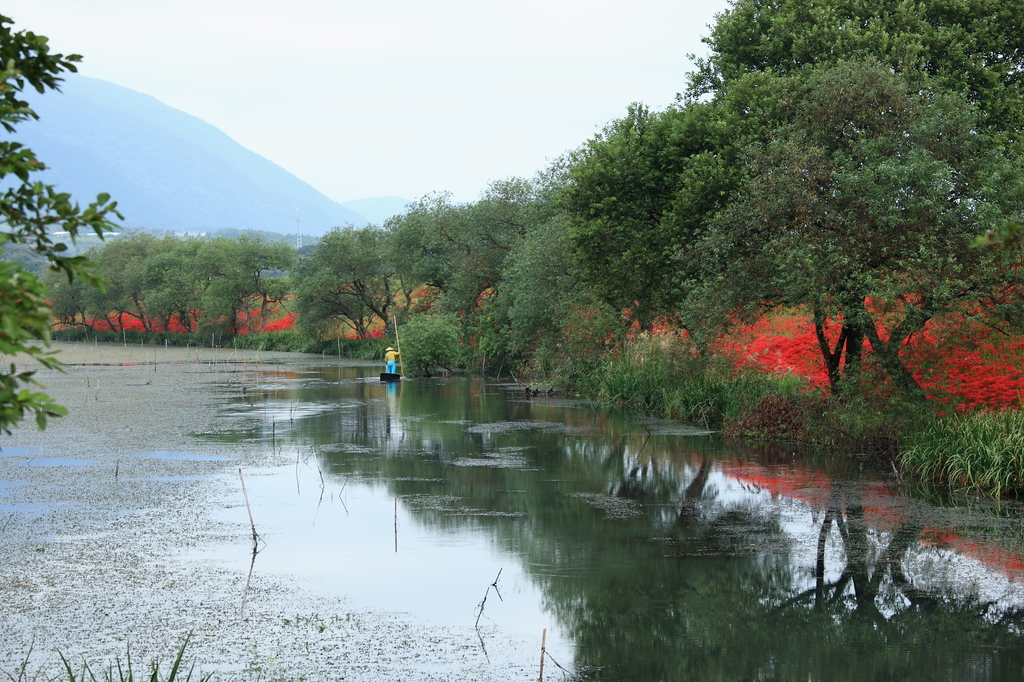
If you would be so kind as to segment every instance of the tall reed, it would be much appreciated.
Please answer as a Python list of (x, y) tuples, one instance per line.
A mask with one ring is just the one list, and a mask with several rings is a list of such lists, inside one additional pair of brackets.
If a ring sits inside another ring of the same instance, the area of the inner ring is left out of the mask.
[(936, 418), (906, 437), (899, 459), (901, 466), (929, 482), (946, 484), (956, 490), (984, 492), (996, 497), (1024, 490), (1024, 411), (1005, 410), (999, 412), (979, 411)]
[(716, 429), (748, 411), (767, 395), (794, 396), (807, 382), (796, 376), (778, 377), (750, 372), (735, 372), (724, 360), (699, 357), (686, 342), (661, 339), (643, 339), (627, 344), (616, 357), (608, 359), (580, 380), (579, 390), (611, 403), (628, 405), (646, 411)]

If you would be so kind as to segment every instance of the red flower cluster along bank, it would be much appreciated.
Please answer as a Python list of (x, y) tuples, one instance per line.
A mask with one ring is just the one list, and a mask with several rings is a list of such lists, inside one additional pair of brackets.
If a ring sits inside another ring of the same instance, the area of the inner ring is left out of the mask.
[[(1024, 338), (1005, 334), (963, 317), (949, 317), (930, 322), (904, 344), (902, 354), (915, 378), (931, 399), (942, 402), (959, 411), (978, 408), (1001, 409), (1020, 406), (1024, 388)], [(807, 380), (810, 387), (825, 389), (829, 383), (813, 325), (805, 314), (780, 314), (763, 318), (753, 323), (739, 326), (717, 344), (715, 350), (733, 358), (736, 365), (778, 375), (795, 374)], [(295, 313), (286, 313), (264, 323), (258, 310), (253, 310), (247, 322), (238, 324), (237, 333), (248, 334), (256, 331), (273, 332), (291, 329), (296, 323)], [(137, 317), (124, 315), (121, 323), (125, 330), (145, 333), (147, 325), (155, 332), (188, 333), (188, 329), (174, 317), (165, 327), (155, 320), (144, 322)], [(119, 331), (118, 322), (98, 319), (88, 321), (91, 329)], [(655, 326), (655, 333), (671, 334), (671, 325)], [(874, 378), (883, 388), (888, 382), (876, 368)], [(375, 329), (370, 333), (375, 339), (383, 336), (383, 329)], [(832, 324), (830, 332), (833, 337), (838, 333), (838, 324)], [(870, 344), (865, 341), (865, 355), (870, 358)], [(342, 338), (356, 338), (356, 334), (342, 334)], [(866, 371), (872, 371), (869, 362)]]

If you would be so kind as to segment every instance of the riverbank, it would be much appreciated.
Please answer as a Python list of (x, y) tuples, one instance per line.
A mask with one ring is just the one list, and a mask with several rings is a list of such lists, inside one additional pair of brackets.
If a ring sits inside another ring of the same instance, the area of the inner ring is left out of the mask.
[[(296, 452), (272, 448), (268, 440), (217, 438), (230, 426), (222, 411), (226, 402), (273, 393), (276, 387), (269, 368), (296, 355), (222, 349), (57, 343), (68, 373), (41, 372), (38, 377), (52, 397), (71, 410), (67, 417), (52, 420), (44, 433), (27, 423), (0, 442), (0, 542), (6, 551), (0, 578), (0, 668), (12, 674), (28, 659), (28, 675), (41, 671), (47, 679), (59, 670), (58, 650), (74, 663), (86, 657), (97, 671), (130, 648), (135, 662), (170, 661), (188, 632), (193, 636), (185, 657), (215, 679), (500, 680), (521, 678), (535, 657), (524, 643), (511, 643), (510, 651), (522, 647), (521, 655), (489, 665), (471, 625), (443, 628), (397, 612), (370, 610), (295, 582), (260, 572), (258, 560), (248, 585), (245, 571), (196, 560), (197, 552), (211, 545), (234, 547), (247, 568), (252, 538), (236, 470), (256, 479), (295, 460)], [(343, 363), (351, 362), (313, 356), (309, 360)], [(269, 522), (257, 517), (257, 530)]]
[(1019, 494), (1024, 488), (1024, 414), (1012, 407), (997, 411), (976, 408), (962, 413), (934, 400), (923, 404), (909, 403), (883, 387), (862, 386), (862, 393), (835, 398), (794, 373), (778, 375), (735, 367), (723, 358), (702, 358), (680, 344), (660, 339), (635, 341), (624, 346), (618, 354), (568, 378), (575, 392), (610, 404), (625, 405), (666, 418), (678, 419), (723, 432), (728, 437), (750, 440), (805, 442), (841, 453), (885, 459), (902, 477), (960, 492), (982, 492), (995, 497)]
[(95, 330), (79, 327), (55, 329), (52, 333), (54, 342), (80, 347), (88, 344), (98, 349), (101, 345), (143, 349), (150, 347), (220, 350), (301, 353), (347, 358), (374, 360), (382, 358), (386, 347), (392, 342), (385, 338), (316, 337), (293, 328), (283, 330), (232, 335), (190, 333)]

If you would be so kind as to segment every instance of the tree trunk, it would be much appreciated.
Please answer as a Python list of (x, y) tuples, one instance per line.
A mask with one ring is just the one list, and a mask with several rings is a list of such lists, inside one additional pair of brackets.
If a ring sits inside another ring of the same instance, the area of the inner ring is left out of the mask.
[(927, 320), (928, 316), (923, 317), (913, 330), (905, 327), (909, 321), (909, 317), (894, 329), (886, 342), (881, 339), (876, 326), (870, 315), (866, 315), (864, 329), (871, 344), (872, 348), (884, 370), (897, 387), (903, 397), (915, 402), (923, 402), (926, 397), (924, 391), (904, 364), (899, 355), (903, 340), (907, 338), (910, 332), (921, 328)]
[(859, 374), (863, 346), (864, 332), (862, 325), (849, 315), (844, 319), (839, 336), (833, 349), (827, 338), (826, 331), (827, 320), (821, 310), (816, 306), (814, 312), (814, 325), (819, 348), (828, 374), (830, 391), (835, 396), (843, 392), (843, 387), (854, 381)]
[(819, 306), (815, 306), (813, 315), (815, 332), (826, 370), (832, 395), (837, 395), (840, 389), (841, 369), (841, 359), (848, 332), (844, 323), (839, 337), (833, 350), (826, 336), (826, 319)]

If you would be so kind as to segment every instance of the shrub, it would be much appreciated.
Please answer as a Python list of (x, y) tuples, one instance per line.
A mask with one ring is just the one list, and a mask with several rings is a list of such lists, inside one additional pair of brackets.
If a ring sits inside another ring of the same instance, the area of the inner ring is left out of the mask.
[(457, 318), (452, 315), (419, 315), (414, 317), (401, 329), (402, 351), (402, 358), (407, 369), (411, 371), (419, 371), (430, 377), (431, 368), (442, 367), (449, 371), (456, 365), (461, 355), (460, 326)]
[(727, 435), (751, 438), (773, 440), (805, 440), (805, 419), (802, 407), (794, 397), (770, 394), (761, 398), (752, 410), (741, 416), (727, 431)]

